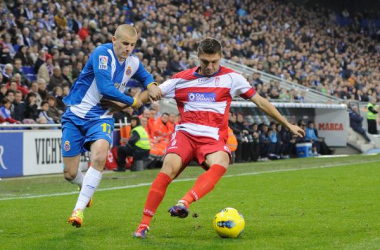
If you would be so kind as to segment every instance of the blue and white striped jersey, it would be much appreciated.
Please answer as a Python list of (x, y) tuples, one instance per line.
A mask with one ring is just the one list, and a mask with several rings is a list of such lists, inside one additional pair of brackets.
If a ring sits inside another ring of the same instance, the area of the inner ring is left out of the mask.
[(122, 63), (119, 62), (113, 50), (113, 44), (109, 43), (101, 45), (95, 49), (78, 78), (72, 87), (68, 96), (63, 99), (64, 103), (69, 106), (70, 111), (79, 117), (87, 119), (100, 118), (109, 118), (113, 116), (108, 114), (107, 110), (101, 108), (99, 102), (103, 97), (109, 99), (132, 105), (134, 100), (130, 97), (124, 94), (125, 87), (127, 83), (132, 77), (143, 83), (145, 88), (154, 81), (152, 76), (144, 67), (140, 61), (136, 56), (131, 55)]

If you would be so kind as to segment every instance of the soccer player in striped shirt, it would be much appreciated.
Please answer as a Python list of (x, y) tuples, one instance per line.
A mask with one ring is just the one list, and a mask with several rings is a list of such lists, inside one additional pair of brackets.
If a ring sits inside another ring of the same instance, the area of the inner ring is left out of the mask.
[[(269, 101), (259, 95), (243, 76), (226, 67), (220, 66), (222, 54), (222, 47), (218, 40), (211, 38), (205, 38), (198, 47), (198, 58), (201, 66), (180, 72), (159, 86), (162, 91), (163, 97), (172, 98), (176, 100), (180, 115), (180, 122), (176, 127), (175, 131), (167, 147), (162, 169), (151, 186), (143, 212), (143, 217), (137, 230), (133, 237), (145, 238), (152, 219), (165, 194), (168, 186), (184, 169), (194, 158), (206, 171), (196, 181), (194, 185), (174, 206), (169, 209), (171, 216), (182, 218), (188, 217), (189, 206), (209, 193), (224, 174), (230, 164), (231, 154), (226, 142), (228, 137), (228, 115), (232, 97), (239, 96), (256, 104), (260, 109), (286, 127), (296, 136), (303, 137), (305, 132), (297, 126), (290, 124)], [(140, 97), (142, 102), (148, 102), (148, 92), (143, 92)]]

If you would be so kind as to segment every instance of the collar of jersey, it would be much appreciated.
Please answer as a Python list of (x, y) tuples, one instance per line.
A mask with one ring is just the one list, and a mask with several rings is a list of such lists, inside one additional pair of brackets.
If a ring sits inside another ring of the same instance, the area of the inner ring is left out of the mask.
[(206, 77), (212, 77), (218, 74), (219, 74), (219, 73), (221, 69), (220, 65), (218, 71), (213, 74), (214, 75), (208, 76), (204, 76), (197, 73), (197, 70), (201, 67), (197, 67), (195, 71), (194, 70), (193, 75), (199, 78)]

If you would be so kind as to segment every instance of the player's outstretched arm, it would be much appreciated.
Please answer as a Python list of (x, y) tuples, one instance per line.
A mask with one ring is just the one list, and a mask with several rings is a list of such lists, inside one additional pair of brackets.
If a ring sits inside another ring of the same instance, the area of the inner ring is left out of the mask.
[[(125, 104), (120, 102), (114, 101), (107, 99), (103, 99), (100, 101), (100, 105), (104, 108), (107, 109), (111, 109), (113, 113), (114, 112), (121, 111), (130, 106)], [(142, 92), (140, 91), (138, 91), (133, 98), (136, 100), (134, 105), (131, 106), (133, 108), (138, 108), (143, 104), (151, 102), (151, 99), (148, 91), (146, 90)]]
[[(139, 99), (143, 104), (148, 103), (152, 101), (150, 96), (149, 91), (146, 90), (144, 91), (140, 94)], [(160, 88), (156, 86), (160, 91), (161, 92)]]
[(250, 99), (250, 100), (257, 105), (258, 109), (259, 108), (265, 113), (280, 123), (287, 128), (297, 137), (304, 137), (305, 133), (305, 131), (299, 127), (295, 125), (290, 124), (278, 111), (268, 100), (262, 97), (257, 93)]
[(142, 106), (143, 103), (141, 102), (140, 98), (141, 94), (141, 90), (138, 90), (134, 96), (133, 99), (134, 100), (132, 105), (130, 105), (120, 102), (114, 101), (107, 99), (103, 99), (100, 101), (100, 105), (105, 109), (110, 109), (110, 113), (118, 112), (119, 111), (123, 111), (128, 107), (136, 108), (136, 109)]

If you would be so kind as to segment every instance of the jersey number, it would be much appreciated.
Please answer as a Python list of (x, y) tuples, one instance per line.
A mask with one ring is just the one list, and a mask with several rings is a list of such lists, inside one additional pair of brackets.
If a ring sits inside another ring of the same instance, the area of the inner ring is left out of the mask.
[(103, 132), (105, 132), (109, 134), (111, 133), (111, 125), (106, 123), (104, 123), (101, 125), (103, 128)]

